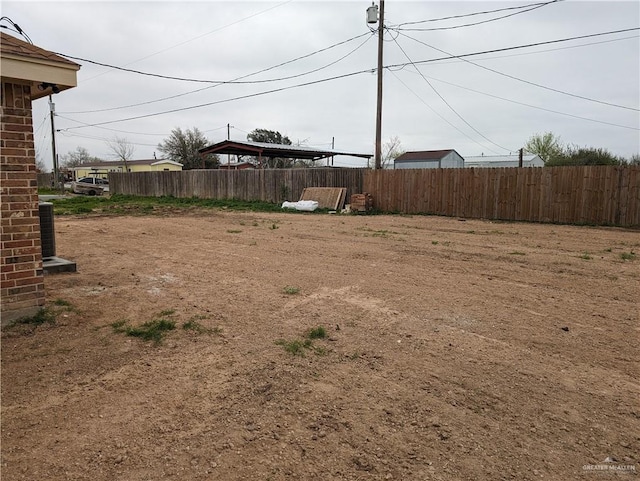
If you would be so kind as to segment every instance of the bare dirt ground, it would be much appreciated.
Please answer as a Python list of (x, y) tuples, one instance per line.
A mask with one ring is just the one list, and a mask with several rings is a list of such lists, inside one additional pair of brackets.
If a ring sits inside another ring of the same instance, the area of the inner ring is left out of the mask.
[[(640, 259), (623, 260), (621, 254), (640, 251), (640, 232), (620, 229), (490, 222), (432, 217), (300, 215), (195, 211), (164, 216), (56, 218), (58, 255), (78, 262), (78, 273), (46, 276), (48, 301), (69, 301), (75, 310), (59, 314), (57, 324), (4, 329), (2, 340), (2, 480), (154, 480), (241, 479), (432, 480), (635, 479), (640, 471), (640, 389), (638, 364)], [(114, 331), (110, 324), (124, 319), (134, 326), (157, 318), (163, 310), (178, 323), (159, 346)], [(307, 330), (323, 325), (329, 338), (314, 340), (301, 357), (290, 354), (276, 340), (304, 340)], [(633, 466), (637, 471), (596, 473), (584, 470), (583, 465), (601, 465), (607, 457), (609, 466)], [(181, 328), (191, 319), (214, 331), (200, 332)], [(287, 286), (299, 289), (299, 293), (284, 293)]]

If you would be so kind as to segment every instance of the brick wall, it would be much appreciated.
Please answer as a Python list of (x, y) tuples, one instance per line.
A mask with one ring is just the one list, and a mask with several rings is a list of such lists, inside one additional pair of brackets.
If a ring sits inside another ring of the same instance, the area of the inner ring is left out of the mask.
[(31, 103), (29, 86), (8, 82), (3, 79), (1, 87), (0, 138), (0, 289), (2, 324), (23, 316), (34, 314), (44, 304), (45, 298), (40, 233), (40, 228)]

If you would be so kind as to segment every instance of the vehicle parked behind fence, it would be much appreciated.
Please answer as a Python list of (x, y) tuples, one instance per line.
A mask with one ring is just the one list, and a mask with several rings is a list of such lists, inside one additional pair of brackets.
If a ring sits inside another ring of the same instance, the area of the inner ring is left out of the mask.
[(85, 177), (71, 183), (72, 192), (78, 194), (86, 194), (91, 196), (98, 195), (102, 195), (106, 189), (108, 192), (108, 180), (99, 178), (89, 177)]

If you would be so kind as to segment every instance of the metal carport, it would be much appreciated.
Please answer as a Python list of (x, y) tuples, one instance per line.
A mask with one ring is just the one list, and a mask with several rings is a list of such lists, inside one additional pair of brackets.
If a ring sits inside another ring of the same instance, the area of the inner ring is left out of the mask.
[(286, 158), (310, 160), (315, 161), (339, 155), (370, 159), (374, 155), (340, 151), (329, 149), (322, 149), (282, 144), (256, 142), (250, 141), (244, 141), (226, 140), (198, 150), (201, 156), (208, 154), (230, 154), (240, 156), (252, 156), (257, 157), (259, 167), (262, 168), (262, 158)]

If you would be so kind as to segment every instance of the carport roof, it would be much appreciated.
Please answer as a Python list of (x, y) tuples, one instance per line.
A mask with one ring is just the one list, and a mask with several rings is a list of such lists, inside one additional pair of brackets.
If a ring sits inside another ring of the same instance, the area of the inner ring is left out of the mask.
[(374, 156), (371, 154), (366, 154), (314, 148), (281, 144), (267, 143), (248, 141), (226, 140), (198, 150), (201, 155), (210, 154), (220, 154), (249, 155), (267, 158), (288, 158), (312, 160), (317, 160), (340, 155), (364, 158), (368, 159)]

